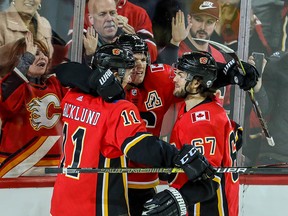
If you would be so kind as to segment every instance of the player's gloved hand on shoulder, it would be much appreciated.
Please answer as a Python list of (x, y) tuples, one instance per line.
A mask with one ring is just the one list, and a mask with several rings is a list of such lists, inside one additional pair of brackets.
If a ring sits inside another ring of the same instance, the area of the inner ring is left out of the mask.
[(229, 78), (231, 84), (235, 84), (239, 85), (240, 88), (246, 91), (249, 90), (254, 87), (257, 83), (259, 77), (259, 73), (256, 68), (252, 65), (246, 62), (242, 61), (241, 62), (243, 66), (246, 73), (245, 75), (244, 73), (240, 67), (235, 61), (233, 58), (232, 60), (227, 63), (224, 67), (223, 71)]
[(97, 94), (103, 98), (106, 102), (111, 102), (115, 100), (116, 99), (122, 99), (126, 96), (120, 82), (116, 79), (112, 71), (109, 69), (107, 70), (99, 67), (94, 70), (89, 78), (88, 82), (89, 88), (97, 92)]
[(166, 189), (163, 191), (158, 193), (151, 199), (147, 201), (144, 205), (144, 209), (142, 213), (142, 216), (152, 215), (157, 216), (155, 215), (162, 216), (176, 216), (174, 215), (181, 216), (186, 216), (186, 211), (187, 213), (185, 201), (179, 191), (174, 188), (170, 187), (170, 188)]
[(195, 147), (191, 145), (185, 144), (180, 151), (176, 156), (174, 159), (174, 162), (175, 166), (182, 168), (187, 176), (189, 180), (194, 182), (198, 180), (203, 180), (214, 177), (215, 170), (210, 164), (207, 160)]

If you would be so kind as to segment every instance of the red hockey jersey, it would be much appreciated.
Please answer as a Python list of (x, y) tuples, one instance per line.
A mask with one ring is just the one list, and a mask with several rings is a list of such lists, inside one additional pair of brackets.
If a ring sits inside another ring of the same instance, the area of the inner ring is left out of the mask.
[[(163, 64), (153, 64), (147, 67), (145, 78), (143, 84), (139, 87), (134, 87), (126, 91), (126, 99), (131, 102), (135, 104), (140, 112), (141, 117), (146, 123), (146, 127), (148, 132), (150, 132), (154, 135), (159, 137), (161, 129), (163, 119), (165, 114), (171, 105), (180, 100), (173, 96), (174, 85), (173, 80), (171, 77), (171, 66)], [(129, 188), (150, 188), (156, 186), (159, 182), (158, 175), (154, 173), (148, 174), (136, 174), (132, 173), (128, 175), (129, 183)], [(130, 162), (128, 167), (139, 167), (139, 164), (135, 165), (134, 163)]]
[(44, 175), (44, 166), (58, 166), (61, 152), (61, 141), (60, 136), (62, 132), (61, 110), (60, 103), (67, 90), (63, 88), (54, 75), (48, 78), (43, 85), (36, 85), (31, 83), (27, 83), (23, 80), (19, 82), (19, 77), (14, 80), (11, 79), (12, 76), (17, 76), (15, 73), (9, 74), (0, 81), (1, 91), (0, 112), (2, 123), (2, 129), (0, 149), (0, 177), (17, 177), (23, 175)]
[[(171, 135), (170, 143), (175, 145), (179, 149), (185, 144), (195, 145), (198, 150), (205, 156), (212, 166), (217, 167), (230, 167), (236, 165), (236, 153), (235, 136), (230, 121), (221, 105), (211, 100), (207, 100), (202, 103), (185, 112), (185, 104), (183, 101), (183, 105), (180, 110)], [(214, 197), (204, 202), (195, 204), (193, 209), (189, 215), (214, 216), (222, 215), (237, 216), (238, 214), (238, 197), (239, 189), (238, 174), (226, 173), (222, 175), (217, 175), (213, 180), (219, 182), (219, 187)], [(181, 188), (188, 180), (185, 174), (181, 173), (176, 176), (171, 185), (177, 188)]]
[[(119, 167), (126, 167), (126, 160), (124, 155), (121, 150), (122, 144), (127, 137), (134, 136), (136, 132), (142, 131), (146, 132), (145, 123), (140, 118), (137, 108), (131, 103), (125, 100), (121, 100), (111, 103), (105, 103), (101, 97), (96, 97), (73, 90), (70, 90), (62, 101), (64, 127), (63, 132), (64, 140), (63, 147), (64, 151), (62, 157), (61, 166), (66, 167), (96, 167), (100, 168)], [(110, 174), (110, 173), (94, 174), (80, 173), (75, 175), (63, 174), (58, 174), (54, 188), (51, 205), (51, 215), (56, 216), (77, 216), (81, 215), (90, 216), (111, 216), (128, 215), (129, 209), (128, 204), (127, 181), (127, 173)]]

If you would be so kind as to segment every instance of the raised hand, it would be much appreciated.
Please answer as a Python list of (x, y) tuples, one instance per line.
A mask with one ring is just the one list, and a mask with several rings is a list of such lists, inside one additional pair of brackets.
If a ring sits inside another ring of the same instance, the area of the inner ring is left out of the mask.
[(117, 24), (117, 26), (120, 28), (124, 28), (122, 27), (128, 23), (128, 18), (124, 16), (120, 15), (117, 15), (117, 20), (116, 18)]
[(179, 46), (180, 42), (184, 40), (188, 35), (191, 27), (192, 27), (192, 24), (188, 24), (188, 25), (185, 29), (185, 18), (184, 14), (180, 9), (176, 14), (176, 16), (172, 18), (172, 24), (171, 22), (172, 28), (172, 38), (170, 42), (175, 45), (178, 46)]
[(128, 18), (127, 18), (124, 16), (118, 15), (117, 18), (117, 24), (120, 29), (121, 27), (123, 31), (128, 34), (136, 34), (134, 27), (132, 27), (132, 26), (128, 24)]
[(33, 34), (31, 32), (27, 32), (26, 37), (25, 35), (26, 51), (29, 52), (35, 56), (35, 55), (37, 51), (37, 47), (38, 46), (34, 45)]
[(84, 35), (83, 41), (85, 50), (85, 54), (89, 56), (94, 54), (96, 52), (98, 41), (98, 34), (94, 28), (95, 27), (92, 26), (88, 27), (86, 35)]
[(29, 67), (27, 74), (28, 75), (31, 77), (40, 77), (44, 74), (46, 73), (48, 66), (49, 58), (39, 49), (37, 45), (34, 44), (34, 41), (33, 36), (31, 32), (28, 32), (25, 37), (26, 49), (26, 51), (30, 53), (35, 56), (35, 58), (33, 62)]

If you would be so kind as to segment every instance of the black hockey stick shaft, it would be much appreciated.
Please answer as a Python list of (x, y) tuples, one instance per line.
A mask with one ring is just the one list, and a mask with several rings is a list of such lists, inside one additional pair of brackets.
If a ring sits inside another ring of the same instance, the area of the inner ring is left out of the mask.
[[(252, 103), (254, 109), (256, 113), (258, 119), (260, 123), (261, 127), (269, 145), (271, 146), (275, 146), (275, 142), (268, 129), (268, 127), (264, 118), (260, 107), (254, 96), (253, 91), (253, 89), (247, 91), (250, 99)], [(220, 43), (213, 41), (204, 39), (192, 38), (195, 40), (206, 42), (211, 44), (219, 48), (227, 54), (231, 56), (236, 62), (242, 70), (245, 76), (246, 74), (246, 72), (241, 61), (237, 55), (234, 50)]]
[[(66, 174), (89, 173), (169, 173), (167, 174), (174, 173), (184, 173), (183, 169), (179, 168), (45, 168), (45, 173), (48, 174)], [(288, 167), (217, 167), (219, 168), (215, 168), (216, 173), (229, 173), (250, 174), (288, 174)]]

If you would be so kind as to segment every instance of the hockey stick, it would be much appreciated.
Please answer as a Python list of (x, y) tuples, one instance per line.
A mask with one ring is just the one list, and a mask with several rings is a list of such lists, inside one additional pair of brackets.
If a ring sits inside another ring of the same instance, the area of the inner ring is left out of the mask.
[[(174, 173), (184, 173), (183, 169), (179, 168), (45, 168), (45, 173), (48, 174), (67, 174), (90, 173), (144, 173), (169, 173), (167, 174)], [(288, 174), (288, 169), (287, 165), (283, 167), (280, 166), (276, 167), (267, 166), (265, 165), (266, 166), (246, 167), (221, 167), (215, 168), (217, 174), (218, 173), (229, 173), (250, 174)]]
[[(271, 146), (275, 146), (275, 142), (268, 129), (268, 127), (264, 118), (260, 107), (254, 96), (253, 89), (252, 89), (248, 91), (248, 94), (253, 106), (262, 129), (269, 145)], [(243, 72), (244, 75), (246, 75), (246, 72), (241, 61), (237, 55), (234, 50), (220, 43), (214, 41), (203, 39), (193, 38), (193, 40), (196, 40), (206, 42), (211, 44), (219, 48), (227, 54), (231, 56), (236, 62), (239, 66)]]

